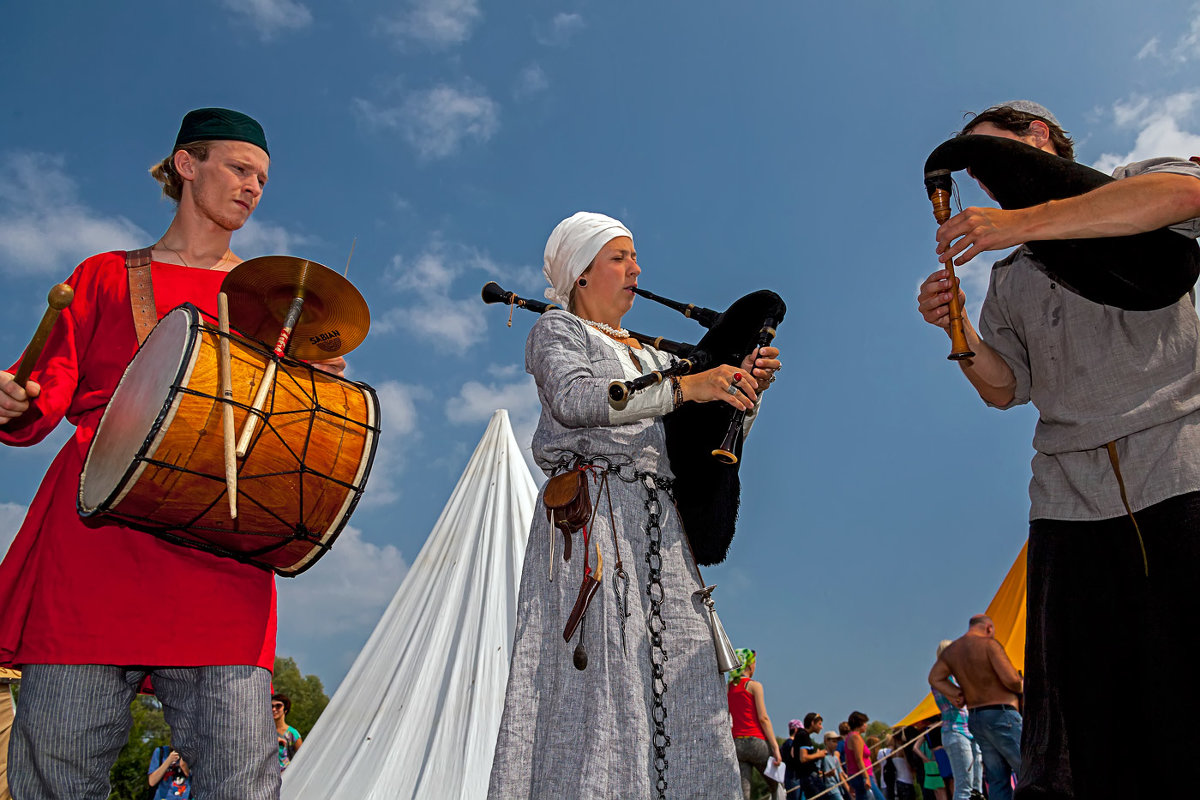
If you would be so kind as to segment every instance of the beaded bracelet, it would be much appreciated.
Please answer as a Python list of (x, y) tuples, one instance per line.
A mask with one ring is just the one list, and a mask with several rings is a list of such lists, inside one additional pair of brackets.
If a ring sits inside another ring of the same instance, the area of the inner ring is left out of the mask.
[(684, 401), (680, 378), (677, 376), (670, 376), (673, 393), (673, 407), (676, 409), (680, 407), (684, 402)]

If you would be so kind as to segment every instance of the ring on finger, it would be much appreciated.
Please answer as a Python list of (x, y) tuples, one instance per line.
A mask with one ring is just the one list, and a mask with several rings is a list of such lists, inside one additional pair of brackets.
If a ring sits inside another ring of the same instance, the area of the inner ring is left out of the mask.
[(727, 387), (725, 391), (730, 395), (735, 396), (739, 394), (739, 390), (735, 386), (731, 384), (731, 385)]

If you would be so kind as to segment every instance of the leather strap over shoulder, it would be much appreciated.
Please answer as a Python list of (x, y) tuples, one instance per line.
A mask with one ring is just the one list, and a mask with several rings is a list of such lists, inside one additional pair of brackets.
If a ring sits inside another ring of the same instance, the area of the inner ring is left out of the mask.
[(151, 247), (126, 252), (125, 263), (128, 273), (131, 307), (139, 345), (143, 343), (158, 321), (154, 298), (151, 265)]

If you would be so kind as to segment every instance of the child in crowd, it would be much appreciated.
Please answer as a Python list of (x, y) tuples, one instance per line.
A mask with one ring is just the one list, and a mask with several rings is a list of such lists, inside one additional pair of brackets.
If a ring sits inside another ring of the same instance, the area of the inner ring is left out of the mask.
[(830, 731), (825, 734), (824, 741), (824, 748), (827, 754), (819, 764), (818, 770), (825, 787), (830, 790), (824, 797), (830, 800), (850, 800), (852, 794), (838, 752), (841, 742), (841, 738), (837, 733)]

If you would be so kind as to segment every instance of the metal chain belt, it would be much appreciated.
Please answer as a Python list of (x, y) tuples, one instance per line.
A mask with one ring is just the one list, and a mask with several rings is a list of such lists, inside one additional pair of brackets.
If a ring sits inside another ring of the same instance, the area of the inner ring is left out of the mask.
[[(646, 590), (650, 606), (647, 623), (651, 647), (650, 657), (652, 672), (652, 719), (655, 727), (652, 737), (653, 761), (656, 777), (655, 787), (657, 800), (665, 800), (668, 783), (666, 775), (669, 764), (666, 752), (672, 742), (666, 731), (667, 712), (664, 699), (668, 688), (665, 678), (665, 663), (668, 657), (664, 647), (662, 634), (665, 626), (661, 613), (664, 596), (662, 581), (662, 532), (660, 524), (662, 509), (659, 492), (664, 492), (670, 501), (674, 502), (672, 480), (632, 468), (632, 459), (624, 459), (619, 463), (609, 456), (586, 456), (576, 453), (563, 456), (553, 469), (553, 474), (588, 464), (627, 483), (641, 483), (645, 489), (647, 498), (644, 504), (647, 514), (646, 532), (648, 541), (645, 559), (649, 571)], [(624, 617), (628, 616), (628, 593), (623, 599), (618, 583), (614, 580), (614, 592), (617, 596), (622, 635), (624, 639)]]
[[(665, 800), (668, 783), (666, 777), (668, 767), (667, 750), (671, 742), (666, 732), (666, 710), (663, 698), (668, 688), (665, 678), (665, 663), (668, 657), (663, 646), (662, 632), (665, 626), (661, 614), (664, 592), (661, 580), (662, 566), (662, 532), (659, 523), (661, 504), (658, 495), (658, 480), (651, 476), (646, 476), (647, 499), (645, 505), (647, 512), (646, 532), (649, 540), (645, 558), (649, 571), (646, 589), (650, 605), (647, 627), (650, 634), (652, 677), (652, 716), (655, 728), (652, 739), (654, 755), (654, 768), (657, 775), (655, 786), (659, 800)], [(669, 494), (669, 484), (663, 487)]]

